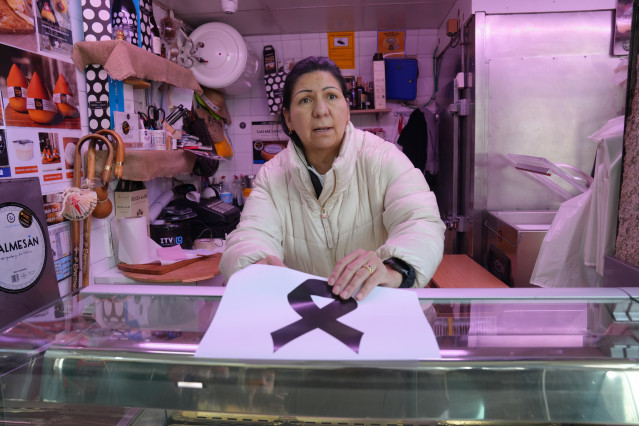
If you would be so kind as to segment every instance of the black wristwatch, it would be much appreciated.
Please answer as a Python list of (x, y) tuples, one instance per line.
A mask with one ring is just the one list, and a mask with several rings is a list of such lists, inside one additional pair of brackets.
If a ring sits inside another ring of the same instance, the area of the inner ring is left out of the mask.
[(393, 257), (383, 261), (383, 263), (394, 270), (398, 272), (402, 275), (403, 280), (399, 287), (400, 288), (409, 288), (413, 286), (416, 276), (414, 268), (407, 263), (400, 259), (395, 257)]

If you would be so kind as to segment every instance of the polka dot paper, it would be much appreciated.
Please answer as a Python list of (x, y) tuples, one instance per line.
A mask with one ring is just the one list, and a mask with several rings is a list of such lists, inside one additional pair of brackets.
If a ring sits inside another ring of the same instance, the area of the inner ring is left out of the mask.
[(265, 74), (264, 78), (265, 82), (265, 87), (267, 95), (267, 101), (269, 110), (271, 115), (278, 115), (281, 113), (282, 105), (282, 92), (287, 73), (283, 71), (278, 71), (277, 73)]
[[(85, 69), (88, 107), (88, 121), (90, 133), (94, 133), (102, 129), (110, 129), (110, 112), (109, 89), (108, 75), (102, 66), (98, 65), (88, 65)], [(111, 13), (110, 0), (81, 0), (84, 35), (85, 41), (100, 41), (112, 39)]]

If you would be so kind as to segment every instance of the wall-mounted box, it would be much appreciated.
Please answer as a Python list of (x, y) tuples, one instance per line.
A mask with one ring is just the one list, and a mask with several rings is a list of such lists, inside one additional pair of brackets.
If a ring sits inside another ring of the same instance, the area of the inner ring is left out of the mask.
[(403, 58), (401, 59), (385, 59), (386, 98), (396, 100), (415, 100), (417, 91), (418, 65), (417, 59), (411, 59)]

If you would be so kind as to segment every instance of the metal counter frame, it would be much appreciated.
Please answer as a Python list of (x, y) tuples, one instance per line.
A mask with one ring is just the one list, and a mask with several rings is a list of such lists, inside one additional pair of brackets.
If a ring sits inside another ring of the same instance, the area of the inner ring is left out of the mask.
[(161, 287), (104, 285), (88, 287), (13, 325), (0, 333), (0, 421), (57, 424), (296, 424), (387, 425), (410, 424), (638, 424), (639, 420), (639, 291), (633, 288), (549, 289), (424, 289), (416, 290), (425, 314), (436, 335), (442, 358), (406, 362), (246, 361), (194, 358), (193, 353), (216, 311), (224, 289), (215, 287)]

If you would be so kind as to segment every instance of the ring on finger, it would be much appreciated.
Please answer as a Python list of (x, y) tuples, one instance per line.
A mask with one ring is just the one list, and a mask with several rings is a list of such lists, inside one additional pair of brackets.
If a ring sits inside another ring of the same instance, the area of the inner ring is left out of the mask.
[(364, 268), (368, 270), (370, 276), (371, 275), (372, 275), (374, 271), (372, 267), (369, 265), (363, 265), (362, 268)]

